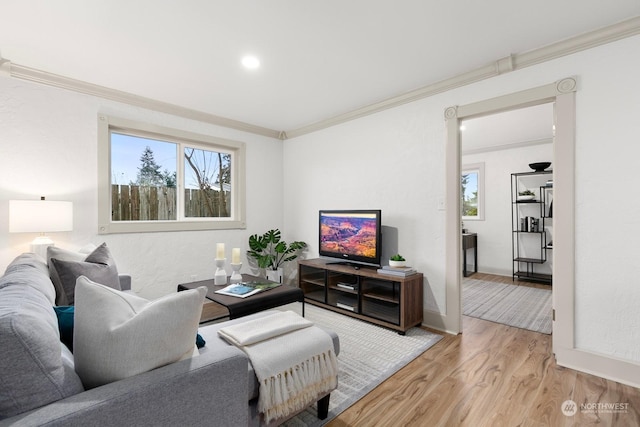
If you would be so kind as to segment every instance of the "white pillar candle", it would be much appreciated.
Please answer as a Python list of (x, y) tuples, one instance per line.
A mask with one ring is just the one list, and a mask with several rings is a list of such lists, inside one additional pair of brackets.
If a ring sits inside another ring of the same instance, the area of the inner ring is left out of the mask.
[(231, 262), (235, 264), (239, 264), (241, 262), (240, 259), (240, 248), (233, 248), (232, 251), (232, 260)]
[(216, 258), (219, 259), (224, 259), (225, 257), (225, 252), (224, 243), (218, 243), (217, 245), (217, 249)]

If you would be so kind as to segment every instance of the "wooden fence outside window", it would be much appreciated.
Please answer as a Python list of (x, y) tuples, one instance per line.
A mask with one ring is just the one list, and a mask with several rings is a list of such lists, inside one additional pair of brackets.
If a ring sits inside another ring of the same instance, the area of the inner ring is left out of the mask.
[[(173, 187), (161, 187), (126, 185), (112, 185), (112, 221), (136, 221), (177, 220), (177, 189)], [(230, 192), (224, 192), (222, 201), (219, 192), (215, 190), (185, 189), (184, 197), (185, 217), (229, 217)]]

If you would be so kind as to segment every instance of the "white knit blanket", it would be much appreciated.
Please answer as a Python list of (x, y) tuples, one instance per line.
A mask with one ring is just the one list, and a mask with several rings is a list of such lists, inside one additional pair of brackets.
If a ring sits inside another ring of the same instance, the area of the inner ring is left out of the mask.
[(292, 311), (274, 313), (274, 314), (223, 328), (218, 331), (219, 335), (232, 344), (243, 350), (250, 359), (259, 382), (259, 393), (258, 410), (263, 414), (266, 423), (292, 415), (307, 407), (321, 396), (336, 388), (338, 368), (332, 340), (327, 333)]

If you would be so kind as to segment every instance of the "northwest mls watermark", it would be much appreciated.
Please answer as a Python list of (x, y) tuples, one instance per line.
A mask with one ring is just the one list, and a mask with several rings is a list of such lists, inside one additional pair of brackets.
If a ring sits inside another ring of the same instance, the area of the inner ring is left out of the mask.
[(567, 400), (562, 403), (561, 408), (562, 411), (565, 416), (574, 416), (578, 411), (587, 414), (599, 413), (597, 414), (612, 413), (621, 413), (626, 414), (629, 410), (629, 404), (625, 402), (616, 402), (612, 403), (600, 402), (589, 402), (578, 404), (572, 400)]

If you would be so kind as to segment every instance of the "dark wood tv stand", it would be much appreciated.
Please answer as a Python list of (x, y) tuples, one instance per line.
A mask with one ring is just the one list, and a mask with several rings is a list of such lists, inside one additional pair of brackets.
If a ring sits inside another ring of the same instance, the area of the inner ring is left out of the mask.
[(421, 324), (423, 319), (423, 274), (418, 273), (405, 277), (380, 274), (375, 267), (339, 264), (327, 259), (316, 258), (307, 260), (300, 260), (298, 274), (299, 286), (303, 290), (306, 302), (363, 320), (396, 330), (402, 335), (410, 328)]

